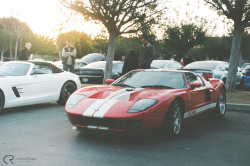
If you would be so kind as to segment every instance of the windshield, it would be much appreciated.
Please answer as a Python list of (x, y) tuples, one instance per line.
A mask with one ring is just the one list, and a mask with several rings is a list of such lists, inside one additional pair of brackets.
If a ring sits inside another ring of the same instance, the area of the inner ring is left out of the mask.
[(106, 62), (104, 61), (100, 61), (102, 62), (94, 62), (89, 64), (83, 67), (86, 68), (105, 68), (106, 66)]
[[(87, 65), (82, 68), (92, 68), (99, 69), (97, 68), (101, 69), (105, 69), (106, 67), (106, 61), (102, 61), (98, 62), (94, 62)], [(123, 65), (122, 63), (113, 63), (113, 67), (111, 68), (116, 69), (121, 69)]]
[(25, 76), (30, 66), (30, 64), (16, 63), (7, 63), (3, 64), (0, 68), (0, 76)]
[(199, 62), (194, 62), (189, 64), (184, 67), (184, 69), (197, 69), (208, 70), (212, 70), (216, 68), (220, 63), (220, 62), (203, 61), (202, 61), (197, 61)]
[(177, 89), (186, 88), (186, 84), (184, 80), (183, 74), (178, 72), (167, 72), (145, 71), (133, 71), (125, 75), (113, 83), (112, 84), (113, 86), (132, 87), (140, 88), (167, 89), (173, 89), (171, 88)]

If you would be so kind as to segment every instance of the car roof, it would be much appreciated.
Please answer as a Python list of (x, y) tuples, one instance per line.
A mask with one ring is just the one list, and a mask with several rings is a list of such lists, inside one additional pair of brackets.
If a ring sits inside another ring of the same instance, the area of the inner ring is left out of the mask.
[(176, 70), (162, 69), (137, 69), (132, 71), (139, 71), (152, 72), (152, 71), (155, 72), (175, 72), (188, 73), (192, 73), (194, 72), (183, 70)]

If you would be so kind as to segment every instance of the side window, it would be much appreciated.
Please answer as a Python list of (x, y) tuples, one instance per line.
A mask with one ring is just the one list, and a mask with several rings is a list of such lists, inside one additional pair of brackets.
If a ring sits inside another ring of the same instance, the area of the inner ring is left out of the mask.
[(33, 67), (32, 72), (36, 70), (38, 70), (44, 74), (52, 74), (52, 67), (47, 65), (41, 64), (37, 64)]
[(193, 83), (197, 83), (197, 82), (202, 84), (203, 87), (204, 85), (204, 83), (200, 77), (192, 73), (185, 73), (188, 83), (188, 84)]
[(174, 67), (170, 64), (168, 64), (166, 68), (168, 69), (172, 69)]
[(181, 69), (182, 67), (183, 66), (178, 63), (173, 63), (174, 68), (177, 69)]

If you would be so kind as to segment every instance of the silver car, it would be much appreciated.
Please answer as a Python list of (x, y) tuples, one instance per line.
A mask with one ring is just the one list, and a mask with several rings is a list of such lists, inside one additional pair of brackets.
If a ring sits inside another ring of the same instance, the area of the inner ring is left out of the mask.
[(168, 69), (173, 70), (178, 69), (182, 69), (183, 67), (180, 63), (176, 61), (166, 60), (153, 60), (151, 64), (151, 68), (154, 69)]
[[(229, 63), (228, 62), (220, 61), (214, 61), (210, 60), (212, 61), (198, 61), (188, 64), (182, 69), (192, 71), (197, 73), (200, 75), (201, 75), (206, 78), (217, 78), (223, 80), (224, 83), (226, 83), (228, 72), (229, 67)], [(240, 85), (242, 80), (243, 75), (240, 71), (240, 68), (238, 67), (237, 77), (236, 82), (236, 86)]]

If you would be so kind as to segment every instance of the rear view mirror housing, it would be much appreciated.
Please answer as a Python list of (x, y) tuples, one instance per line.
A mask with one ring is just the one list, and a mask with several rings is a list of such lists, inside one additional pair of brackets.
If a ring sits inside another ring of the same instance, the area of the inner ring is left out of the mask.
[(108, 79), (107, 78), (106, 83), (109, 85), (114, 82), (114, 79)]
[(202, 84), (200, 83), (194, 82), (196, 83), (191, 83), (188, 85), (192, 88), (190, 89), (194, 89), (202, 86)]

